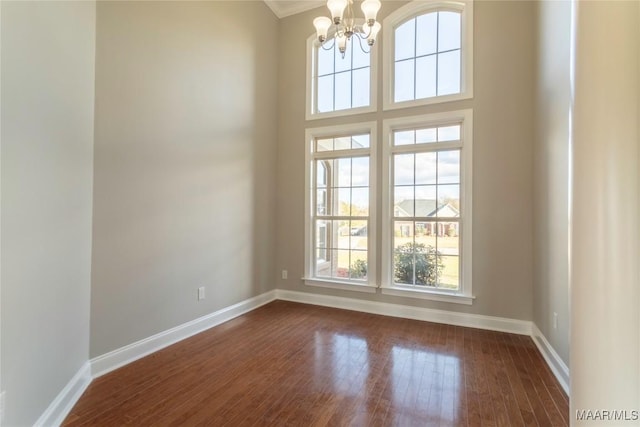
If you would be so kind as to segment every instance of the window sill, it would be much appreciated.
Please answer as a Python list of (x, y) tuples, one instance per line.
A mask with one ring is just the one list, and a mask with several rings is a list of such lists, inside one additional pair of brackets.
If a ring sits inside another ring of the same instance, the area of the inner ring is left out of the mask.
[(473, 98), (473, 93), (470, 91), (455, 94), (443, 95), (426, 98), (421, 98), (413, 100), (401, 101), (396, 102), (396, 101), (385, 100), (383, 107), (384, 111), (424, 106), (429, 105), (440, 104), (449, 102), (465, 100)]
[(383, 287), (381, 290), (382, 294), (403, 297), (424, 299), (452, 303), (468, 305), (472, 305), (473, 301), (476, 297), (466, 295), (424, 290), (410, 289), (398, 287), (389, 288)]
[(303, 278), (305, 285), (335, 289), (352, 291), (368, 293), (376, 293), (376, 287), (365, 283), (361, 284), (350, 282), (346, 282), (331, 280), (326, 280), (315, 278)]
[(314, 120), (347, 116), (361, 114), (371, 113), (377, 111), (377, 106), (375, 105), (366, 106), (332, 111), (328, 112), (313, 112), (307, 111), (305, 119), (308, 121)]

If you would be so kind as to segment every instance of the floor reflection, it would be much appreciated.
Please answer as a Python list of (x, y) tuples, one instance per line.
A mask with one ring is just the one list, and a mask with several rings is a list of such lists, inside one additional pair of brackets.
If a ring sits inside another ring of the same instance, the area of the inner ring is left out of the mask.
[(364, 390), (369, 372), (369, 350), (366, 340), (358, 336), (315, 331), (315, 373), (317, 379), (326, 384), (327, 376), (331, 378), (333, 392), (346, 396), (359, 394)]
[(463, 391), (461, 364), (460, 360), (457, 356), (438, 353), (430, 349), (418, 347), (406, 347), (394, 345), (391, 350), (392, 365), (390, 375), (391, 389), (390, 404), (388, 419), (392, 419), (394, 425), (409, 425), (416, 422), (432, 423), (446, 425), (453, 425), (458, 418), (459, 411), (460, 395)]

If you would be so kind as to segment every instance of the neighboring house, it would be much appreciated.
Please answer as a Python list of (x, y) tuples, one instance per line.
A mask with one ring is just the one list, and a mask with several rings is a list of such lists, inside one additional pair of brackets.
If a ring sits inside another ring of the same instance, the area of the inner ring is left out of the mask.
[[(394, 208), (394, 215), (396, 218), (409, 217), (434, 218), (455, 218), (459, 217), (459, 211), (450, 203), (439, 203), (435, 200), (429, 199), (407, 199), (396, 204)], [(450, 236), (458, 236), (458, 222), (435, 221), (415, 222), (416, 234), (425, 235)], [(400, 237), (412, 237), (412, 228), (410, 224), (400, 224)]]

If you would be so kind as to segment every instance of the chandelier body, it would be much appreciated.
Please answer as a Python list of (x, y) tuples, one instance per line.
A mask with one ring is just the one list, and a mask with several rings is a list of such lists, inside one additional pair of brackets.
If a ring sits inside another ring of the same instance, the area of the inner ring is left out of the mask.
[(317, 39), (323, 49), (330, 30), (341, 54), (344, 58), (348, 43), (357, 38), (361, 48), (364, 52), (369, 53), (363, 46), (362, 41), (365, 40), (368, 46), (372, 46), (375, 42), (377, 35), (381, 28), (381, 24), (376, 20), (376, 16), (381, 6), (380, 0), (363, 0), (361, 4), (361, 9), (364, 15), (364, 20), (360, 19), (363, 23), (360, 26), (357, 22), (353, 9), (353, 0), (327, 0), (327, 7), (331, 14), (331, 18), (323, 16), (315, 18), (313, 22), (316, 29)]

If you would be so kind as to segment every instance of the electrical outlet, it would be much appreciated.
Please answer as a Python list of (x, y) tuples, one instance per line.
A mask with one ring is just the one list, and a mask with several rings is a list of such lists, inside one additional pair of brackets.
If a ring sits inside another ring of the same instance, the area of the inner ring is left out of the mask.
[(286, 270), (282, 270), (282, 279), (286, 280), (288, 277), (288, 271)]
[(556, 329), (557, 329), (558, 325), (558, 315), (555, 311), (553, 314), (553, 328)]
[(198, 301), (205, 299), (205, 287), (203, 286), (198, 288)]

